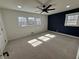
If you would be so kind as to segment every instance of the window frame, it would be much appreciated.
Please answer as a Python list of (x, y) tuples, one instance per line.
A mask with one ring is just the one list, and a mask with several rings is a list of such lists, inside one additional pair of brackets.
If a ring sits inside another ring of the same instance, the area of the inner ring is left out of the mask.
[[(19, 27), (26, 27), (26, 26), (38, 26), (41, 25), (41, 18), (40, 17), (33, 17), (34, 19), (31, 21), (31, 24), (29, 20), (30, 20), (29, 17), (20, 16), (18, 17), (18, 25)], [(37, 19), (40, 19), (40, 22), (37, 21)], [(40, 24), (37, 24), (37, 23), (40, 23)], [(25, 22), (25, 20), (27, 21)], [(33, 21), (33, 24), (32, 24)], [(24, 23), (26, 23), (24, 24)], [(23, 18), (24, 18), (24, 19)], [(22, 19), (23, 19), (23, 20)], [(20, 20), (20, 21), (19, 21)], [(22, 24), (23, 23), (23, 24)], [(30, 23), (30, 24), (29, 23)]]

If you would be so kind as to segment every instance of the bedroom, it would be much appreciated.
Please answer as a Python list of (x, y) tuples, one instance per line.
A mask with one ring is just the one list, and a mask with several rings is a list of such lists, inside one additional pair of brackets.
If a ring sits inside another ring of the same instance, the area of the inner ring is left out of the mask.
[(79, 44), (79, 0), (59, 0), (61, 1), (55, 0), (5, 0), (0, 0), (0, 59), (78, 59), (79, 54), (78, 50)]

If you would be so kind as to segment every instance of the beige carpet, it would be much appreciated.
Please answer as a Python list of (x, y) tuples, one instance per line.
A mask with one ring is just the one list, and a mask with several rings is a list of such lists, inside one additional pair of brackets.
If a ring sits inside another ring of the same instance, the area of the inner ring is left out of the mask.
[[(10, 56), (9, 57), (5, 57), (5, 59), (76, 59), (77, 50), (79, 45), (79, 40), (77, 39), (65, 36), (50, 32), (44, 32), (46, 33), (41, 33), (37, 35), (27, 37), (19, 39), (12, 41), (10, 41), (6, 47), (6, 50), (9, 52)], [(38, 37), (46, 35), (47, 34), (51, 34), (56, 36), (54, 38), (50, 38), (50, 40), (46, 41), (44, 41), (37, 39)], [(35, 47), (34, 47), (30, 44), (28, 42), (29, 40), (33, 40), (31, 39), (36, 39), (42, 42), (43, 43), (39, 45)]]

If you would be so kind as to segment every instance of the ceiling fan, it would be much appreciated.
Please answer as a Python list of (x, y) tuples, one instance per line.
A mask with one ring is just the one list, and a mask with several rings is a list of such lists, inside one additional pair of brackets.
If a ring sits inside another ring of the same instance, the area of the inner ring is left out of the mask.
[(50, 4), (50, 2), (51, 0), (46, 1), (48, 2), (42, 3), (41, 1), (37, 0), (36, 1), (41, 5), (36, 7), (42, 11), (41, 13), (45, 12), (48, 13), (50, 11), (55, 10), (55, 8), (50, 9), (51, 6), (52, 8), (53, 4)]

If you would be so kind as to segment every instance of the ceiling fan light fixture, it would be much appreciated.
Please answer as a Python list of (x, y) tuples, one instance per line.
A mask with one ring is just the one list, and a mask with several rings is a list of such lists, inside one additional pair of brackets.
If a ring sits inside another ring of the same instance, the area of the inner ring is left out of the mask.
[(18, 8), (22, 8), (22, 6), (21, 5), (17, 5)]
[(70, 8), (70, 5), (67, 5), (66, 8)]

